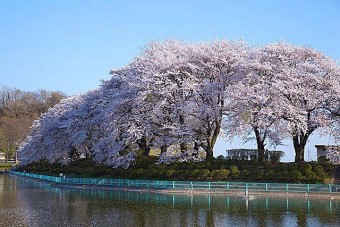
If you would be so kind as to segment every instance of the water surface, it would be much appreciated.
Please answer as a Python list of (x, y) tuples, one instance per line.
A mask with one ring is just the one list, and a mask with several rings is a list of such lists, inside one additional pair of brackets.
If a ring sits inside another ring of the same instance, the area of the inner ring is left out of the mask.
[(174, 195), (140, 192), (115, 191), (84, 188), (63, 188), (55, 187), (47, 183), (24, 177), (0, 175), (0, 226), (290, 226), (340, 226), (340, 200), (273, 197), (259, 197), (253, 200), (247, 200), (225, 195)]

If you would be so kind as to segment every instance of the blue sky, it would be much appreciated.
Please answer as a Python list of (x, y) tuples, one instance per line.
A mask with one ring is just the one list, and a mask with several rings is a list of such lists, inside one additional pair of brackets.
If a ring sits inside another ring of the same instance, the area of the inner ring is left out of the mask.
[[(14, 87), (24, 90), (34, 90), (42, 89), (62, 91), (69, 95), (81, 93), (98, 87), (101, 79), (110, 79), (108, 72), (112, 68), (118, 68), (127, 64), (138, 54), (145, 44), (153, 40), (162, 40), (171, 38), (195, 42), (219, 39), (244, 40), (251, 44), (265, 44), (281, 40), (298, 45), (310, 46), (335, 59), (340, 60), (340, 0), (324, 0), (320, 1), (306, 0), (288, 0), (276, 1), (272, 0), (254, 1), (249, 0), (237, 1), (201, 1), (197, 0), (187, 1), (117, 1), (61, 0), (56, 1), (48, 0), (0, 0), (0, 86)], [(329, 137), (319, 138), (315, 135), (309, 143), (310, 154), (315, 157), (314, 143), (329, 143)], [(286, 161), (291, 160), (294, 156), (290, 142), (286, 142), (288, 146), (283, 148), (287, 154)], [(224, 154), (226, 144), (221, 142), (216, 146), (217, 153)], [(251, 147), (251, 144), (239, 145), (237, 138), (231, 146), (235, 147)]]

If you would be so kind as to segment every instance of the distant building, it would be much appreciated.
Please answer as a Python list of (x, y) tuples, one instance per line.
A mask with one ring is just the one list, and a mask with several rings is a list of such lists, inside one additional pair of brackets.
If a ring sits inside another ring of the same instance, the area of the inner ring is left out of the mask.
[[(315, 145), (315, 146), (317, 149), (317, 158), (319, 159), (321, 157), (326, 157), (327, 153), (329, 148), (335, 147), (339, 147), (340, 149), (340, 146), (330, 145)], [(340, 163), (335, 163), (338, 164)]]

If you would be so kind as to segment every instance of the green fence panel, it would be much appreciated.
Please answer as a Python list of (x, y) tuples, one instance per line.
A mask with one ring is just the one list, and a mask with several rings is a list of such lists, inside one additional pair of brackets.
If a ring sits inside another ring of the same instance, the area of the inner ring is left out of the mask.
[(245, 191), (245, 190), (257, 192), (275, 191), (280, 192), (289, 192), (320, 193), (340, 193), (340, 185), (320, 184), (299, 184), (277, 183), (266, 183), (244, 182), (215, 182), (193, 181), (175, 181), (153, 180), (144, 180), (122, 179), (87, 178), (72, 178), (63, 176), (59, 177), (35, 174), (24, 172), (11, 171), (10, 174), (21, 176), (34, 178), (46, 181), (58, 183), (80, 185), (99, 185), (117, 187), (129, 187), (152, 188), (166, 189), (189, 190), (222, 191)]

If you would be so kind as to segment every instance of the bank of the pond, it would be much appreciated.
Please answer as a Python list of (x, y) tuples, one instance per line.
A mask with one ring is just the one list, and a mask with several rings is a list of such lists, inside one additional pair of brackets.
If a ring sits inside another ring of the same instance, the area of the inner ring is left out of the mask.
[(240, 182), (223, 182), (189, 181), (176, 181), (154, 180), (111, 179), (97, 178), (75, 178), (62, 176), (60, 177), (23, 172), (13, 171), (8, 172), (13, 175), (28, 177), (48, 182), (55, 187), (70, 187), (75, 188), (112, 190), (129, 191), (164, 193), (169, 193), (204, 194), (208, 193), (219, 194), (235, 194), (247, 198), (247, 196), (287, 196), (292, 197), (296, 196), (303, 197), (325, 197), (335, 199), (340, 199), (340, 185), (324, 184), (301, 184), (279, 183), (262, 183)]

